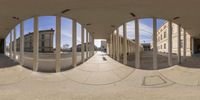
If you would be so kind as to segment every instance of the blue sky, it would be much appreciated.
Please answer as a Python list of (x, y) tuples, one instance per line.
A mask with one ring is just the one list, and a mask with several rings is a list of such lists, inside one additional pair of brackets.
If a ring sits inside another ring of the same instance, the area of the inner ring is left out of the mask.
[[(61, 48), (64, 44), (68, 44), (71, 48), (72, 44), (72, 21), (73, 20), (62, 17), (61, 20)], [(143, 43), (151, 43), (152, 39), (152, 19), (141, 19), (139, 20), (140, 26), (140, 42)], [(45, 30), (53, 28), (55, 31), (56, 21), (56, 17), (54, 16), (42, 16), (40, 17), (39, 18), (39, 30)], [(24, 34), (26, 34), (30, 32), (33, 32), (34, 28), (33, 27), (33, 18), (31, 18), (24, 21)], [(127, 36), (129, 39), (133, 39), (135, 38), (134, 35), (135, 31), (134, 26), (134, 21), (131, 21), (127, 23)], [(81, 26), (78, 22), (77, 24), (77, 43), (80, 44), (81, 42)], [(165, 21), (166, 20), (159, 19), (157, 21), (157, 30)], [(19, 23), (16, 27), (16, 33), (17, 39), (20, 35), (20, 27)], [(123, 30), (122, 26), (120, 27), (119, 28), (119, 34), (121, 34), (122, 36)], [(100, 45), (100, 40), (95, 41), (95, 43), (99, 48)], [(7, 44), (9, 43), (10, 37), (8, 36), (6, 40)], [(54, 35), (54, 48), (55, 46), (55, 33)]]

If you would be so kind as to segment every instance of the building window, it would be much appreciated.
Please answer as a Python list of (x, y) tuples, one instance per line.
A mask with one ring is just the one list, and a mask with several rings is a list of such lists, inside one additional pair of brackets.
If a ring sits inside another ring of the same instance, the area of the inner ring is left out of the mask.
[(42, 48), (44, 48), (44, 41), (42, 41)]
[(164, 33), (164, 38), (166, 38), (166, 30)]
[(43, 40), (42, 43), (42, 48), (45, 47), (45, 44)]
[(166, 44), (164, 44), (164, 49), (166, 49)]
[(43, 35), (45, 34), (42, 34), (42, 38), (43, 40), (45, 36)]

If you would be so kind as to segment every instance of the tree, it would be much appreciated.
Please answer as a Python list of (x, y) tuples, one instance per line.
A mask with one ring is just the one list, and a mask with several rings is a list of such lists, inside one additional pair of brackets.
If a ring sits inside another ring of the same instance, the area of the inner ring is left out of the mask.
[(68, 49), (69, 48), (69, 44), (64, 44), (62, 48), (63, 49)]

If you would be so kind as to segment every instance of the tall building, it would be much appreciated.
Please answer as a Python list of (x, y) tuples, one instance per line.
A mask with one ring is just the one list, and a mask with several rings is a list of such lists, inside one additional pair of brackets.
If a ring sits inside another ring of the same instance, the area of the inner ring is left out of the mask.
[[(169, 36), (168, 32), (169, 34), (168, 27), (168, 22), (165, 23), (158, 29), (157, 34), (157, 40), (158, 52), (167, 53), (168, 53), (168, 34)], [(177, 25), (173, 23), (172, 26), (172, 52), (173, 54), (177, 54), (178, 52), (178, 25)], [(191, 56), (192, 52), (192, 40), (191, 36), (187, 33), (186, 34), (186, 54), (187, 56)], [(181, 29), (181, 51), (182, 53), (181, 53), (183, 56), (183, 51), (184, 43), (183, 44), (184, 34), (183, 29)]]
[[(39, 31), (39, 52), (47, 53), (49, 52), (53, 52), (53, 41), (54, 31), (56, 30), (50, 29), (48, 30), (43, 30)], [(34, 43), (33, 36), (33, 32), (32, 32), (30, 33), (29, 33), (25, 35), (24, 36), (24, 51), (27, 52), (33, 52), (33, 41)], [(21, 50), (20, 49), (20, 39), (19, 37), (16, 41), (17, 45), (16, 46), (17, 51)]]

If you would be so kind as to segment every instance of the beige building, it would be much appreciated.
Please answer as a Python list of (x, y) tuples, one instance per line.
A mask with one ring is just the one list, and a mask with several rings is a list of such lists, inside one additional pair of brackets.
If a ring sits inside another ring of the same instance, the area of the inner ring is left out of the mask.
[[(39, 31), (39, 52), (47, 53), (48, 52), (53, 52), (53, 42), (54, 30), (52, 29), (48, 29), (50, 30), (43, 30)], [(33, 32), (32, 32), (30, 33), (29, 33), (25, 35), (24, 36), (24, 51), (27, 52), (33, 52), (33, 41), (34, 43), (33, 38)], [(20, 51), (20, 39), (19, 37), (16, 41), (17, 45), (16, 43), (16, 47), (17, 51)]]
[[(168, 22), (165, 23), (158, 29), (157, 34), (157, 40), (158, 52), (163, 53), (168, 53), (168, 31), (169, 33), (168, 28)], [(172, 25), (172, 52), (173, 54), (177, 54), (178, 52), (178, 25), (174, 23)], [(186, 54), (187, 56), (191, 56), (192, 54), (192, 44), (193, 46), (192, 41), (193, 39), (191, 37), (187, 32), (186, 35)], [(184, 43), (183, 41), (184, 37), (184, 32), (182, 28), (181, 31), (181, 55), (183, 55), (183, 51)]]

